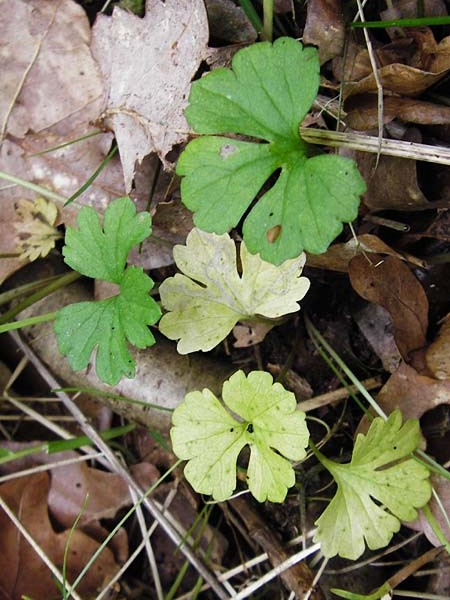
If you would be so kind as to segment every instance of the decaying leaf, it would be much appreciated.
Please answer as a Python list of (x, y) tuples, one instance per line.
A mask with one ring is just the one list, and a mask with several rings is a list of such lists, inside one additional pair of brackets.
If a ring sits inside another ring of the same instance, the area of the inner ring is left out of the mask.
[[(414, 98), (400, 97), (395, 96), (391, 97), (385, 97), (383, 103), (383, 122), (386, 124), (396, 118), (408, 123), (414, 123), (428, 125), (446, 124), (450, 123), (450, 107), (426, 101), (418, 100)], [(378, 128), (378, 117), (379, 111), (377, 103), (377, 99), (375, 95), (363, 94), (350, 99), (346, 102), (345, 107), (347, 113), (346, 120), (347, 126), (353, 129), (361, 131)]]
[(58, 215), (58, 211), (56, 205), (52, 202), (40, 197), (33, 202), (26, 200), (21, 200), (17, 209), (17, 213), (20, 219), (15, 225), (17, 240), (16, 248), (21, 253), (19, 259), (33, 261), (40, 257), (45, 257), (55, 245), (56, 240), (62, 238), (62, 233), (58, 231), (54, 225)]
[(298, 301), (303, 298), (309, 288), (309, 279), (300, 276), (305, 259), (304, 253), (297, 258), (288, 260), (278, 266), (261, 260), (260, 256), (250, 254), (243, 241), (240, 246), (241, 276), (237, 269), (236, 245), (228, 234), (218, 235), (205, 232), (194, 228), (186, 240), (186, 246), (175, 246), (174, 259), (182, 273), (166, 279), (160, 286), (161, 303), (169, 312), (163, 315), (159, 325), (160, 331), (170, 339), (179, 339), (178, 352), (185, 354), (198, 350), (207, 351), (212, 349), (226, 337), (238, 321), (258, 320), (258, 316), (274, 319), (300, 309)]
[(147, 0), (145, 14), (142, 19), (115, 6), (112, 17), (99, 15), (93, 29), (92, 49), (103, 74), (107, 90), (104, 102), (104, 117), (114, 132), (118, 144), (124, 172), (125, 184), (127, 192), (131, 189), (136, 163), (152, 152), (156, 152), (167, 167), (168, 163), (166, 156), (173, 146), (184, 141), (187, 137), (189, 129), (183, 114), (191, 81), (205, 55), (208, 33), (206, 10), (202, 0)]
[[(30, 545), (19, 533), (16, 527), (3, 510), (0, 509), (0, 529), (2, 533), (0, 537), (0, 590), (8, 600), (20, 600), (24, 595), (34, 598), (51, 598), (60, 596), (52, 575), (48, 568), (38, 557)], [(0, 486), (0, 494), (8, 506), (16, 515), (26, 529), (60, 570), (63, 568), (65, 546), (68, 541), (70, 531), (66, 530), (58, 533), (54, 530), (48, 515), (47, 498), (49, 486), (49, 474), (39, 473), (30, 476), (14, 479)], [(103, 587), (119, 569), (110, 550), (105, 548), (83, 578), (77, 590), (84, 598), (96, 593), (97, 589)], [(68, 582), (73, 582), (94, 552), (98, 549), (99, 543), (75, 528), (71, 535), (66, 565)]]
[(377, 396), (377, 401), (383, 410), (388, 413), (398, 408), (401, 410), (405, 418), (420, 418), (426, 412), (442, 404), (450, 404), (450, 380), (445, 380), (441, 381), (418, 373), (413, 367), (402, 362), (399, 367), (389, 378)]
[(257, 32), (241, 6), (236, 5), (232, 0), (205, 0), (205, 4), (207, 12), (210, 32), (212, 39), (233, 44), (251, 43), (255, 41), (257, 37)]
[(344, 47), (345, 31), (345, 25), (340, 0), (311, 0), (307, 5), (307, 15), (303, 37), (303, 41), (307, 44), (315, 44), (318, 48), (320, 63), (322, 64), (333, 58), (341, 53)]
[(384, 254), (395, 257), (401, 260), (405, 260), (417, 266), (423, 266), (423, 262), (419, 259), (407, 254), (400, 254), (393, 249), (376, 236), (371, 234), (362, 234), (346, 242), (332, 245), (325, 253), (318, 255), (314, 255), (307, 253), (306, 263), (308, 267), (312, 267), (326, 269), (343, 272), (348, 272), (348, 266), (350, 261), (358, 254)]
[(101, 106), (102, 84), (98, 69), (90, 53), (89, 46), (90, 31), (88, 19), (82, 7), (72, 0), (62, 0), (55, 2), (44, 0), (17, 0), (13, 3), (1, 1), (0, 39), (2, 43), (1, 68), (3, 84), (0, 91), (0, 139), (7, 133), (21, 138), (29, 131), (40, 132), (69, 118), (73, 130), (78, 125), (93, 120), (99, 115)]
[[(420, 209), (426, 209), (430, 207), (428, 200), (418, 185), (417, 176), (417, 166), (416, 161), (404, 158), (381, 155), (377, 163), (377, 158), (375, 154), (364, 153), (360, 152), (357, 157), (358, 166), (367, 182), (367, 189), (363, 199), (364, 204), (373, 211), (386, 209), (410, 211)], [(422, 141), (413, 138), (415, 131), (411, 131), (404, 141)]]
[(450, 379), (450, 315), (447, 315), (441, 327), (438, 335), (436, 339), (427, 349), (425, 353), (425, 361), (428, 368), (432, 375), (437, 379), (441, 380)]
[(424, 347), (426, 340), (426, 333), (428, 325), (428, 301), (424, 289), (405, 263), (395, 257), (389, 256), (385, 258), (376, 255), (372, 256), (372, 265), (365, 256), (357, 255), (349, 264), (349, 274), (351, 283), (356, 292), (368, 301), (381, 305), (389, 312), (393, 322), (394, 337), (402, 357), (406, 360), (412, 351)]

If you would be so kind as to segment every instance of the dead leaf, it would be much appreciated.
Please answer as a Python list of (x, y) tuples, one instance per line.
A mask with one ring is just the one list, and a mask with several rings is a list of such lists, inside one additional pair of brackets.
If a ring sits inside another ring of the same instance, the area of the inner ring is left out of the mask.
[(257, 33), (242, 7), (238, 6), (231, 0), (205, 0), (205, 4), (207, 12), (210, 35), (212, 39), (233, 44), (251, 43), (256, 41)]
[(58, 231), (54, 225), (58, 215), (58, 209), (54, 203), (43, 198), (39, 197), (33, 202), (25, 200), (20, 200), (17, 210), (17, 214), (20, 220), (15, 223), (16, 235), (17, 239), (16, 248), (20, 254), (19, 259), (33, 261), (40, 257), (46, 257), (55, 245), (56, 240), (63, 238), (62, 233)]
[(318, 46), (319, 58), (321, 64), (341, 54), (344, 46), (345, 32), (345, 25), (340, 0), (310, 0), (307, 5), (307, 13), (306, 22), (303, 35), (303, 41), (307, 44), (312, 44)]
[[(53, 581), (51, 573), (29, 544), (19, 533), (17, 529), (4, 511), (0, 509), (0, 529), (2, 533), (0, 537), (0, 589), (5, 595), (5, 600), (21, 600), (23, 594), (38, 600), (47, 600), (60, 597), (60, 593)], [(0, 486), (0, 495), (9, 507), (13, 511), (30, 534), (61, 571), (63, 563), (65, 546), (68, 541), (69, 531), (55, 532), (48, 517), (47, 502), (49, 483), (49, 476), (45, 472), (12, 480)], [(77, 589), (82, 597), (93, 595), (109, 581), (119, 568), (110, 550), (105, 548), (88, 571)], [(76, 528), (71, 536), (67, 561), (67, 580), (72, 583), (94, 552), (98, 549), (99, 544)]]
[(242, 322), (241, 324), (237, 325), (233, 328), (233, 334), (236, 340), (233, 345), (236, 348), (244, 348), (253, 346), (263, 341), (268, 332), (274, 327), (275, 323), (259, 322), (248, 323)]
[[(364, 204), (373, 211), (386, 209), (411, 211), (412, 210), (430, 209), (430, 204), (418, 185), (416, 161), (404, 158), (381, 155), (377, 163), (377, 156), (373, 154), (357, 152), (357, 161), (359, 169), (367, 184), (367, 189), (363, 197)], [(408, 141), (412, 141), (413, 132), (409, 132)]]
[(371, 265), (366, 257), (359, 255), (352, 259), (349, 266), (349, 275), (352, 286), (357, 293), (367, 300), (383, 306), (389, 313), (392, 319), (394, 336), (396, 343), (403, 358), (407, 361), (411, 351), (424, 347), (426, 340), (426, 333), (428, 325), (428, 301), (425, 293), (421, 285), (405, 263), (394, 257), (389, 256), (383, 259), (381, 256), (373, 255)]
[[(433, 487), (439, 499), (446, 514), (444, 515), (433, 494), (430, 500), (429, 506), (441, 529), (446, 539), (450, 539), (450, 528), (448, 520), (448, 515), (450, 512), (450, 481), (442, 477), (433, 476), (432, 481)], [(431, 526), (429, 521), (423, 513), (419, 511), (419, 518), (417, 522), (417, 526), (408, 523), (408, 526), (416, 530), (423, 531), (430, 543), (437, 547), (441, 546), (442, 542), (437, 538)]]
[(377, 402), (388, 415), (397, 408), (401, 410), (404, 419), (416, 418), (420, 419), (426, 412), (442, 404), (450, 404), (450, 380), (440, 381), (424, 375), (419, 374), (414, 368), (403, 362), (402, 362), (399, 367), (389, 378), (377, 396)]
[[(418, 96), (445, 76), (450, 69), (450, 64), (443, 65), (439, 63), (440, 71), (427, 71), (399, 63), (394, 63), (378, 69), (378, 76), (385, 94), (387, 92), (413, 97)], [(358, 94), (377, 91), (377, 84), (373, 72), (359, 81), (349, 83), (345, 85), (343, 94), (345, 98)], [(437, 65), (437, 63), (433, 63), (430, 68)]]
[(353, 317), (360, 330), (372, 348), (375, 353), (381, 360), (384, 370), (391, 373), (397, 369), (401, 361), (401, 356), (394, 339), (392, 328), (392, 320), (386, 309), (379, 305), (375, 304), (369, 304), (362, 309), (356, 312)]
[(186, 140), (189, 128), (183, 114), (186, 105), (191, 81), (206, 53), (208, 30), (206, 11), (203, 0), (147, 0), (145, 15), (143, 20), (115, 6), (112, 17), (99, 15), (93, 29), (92, 49), (101, 69), (107, 89), (104, 106), (105, 119), (114, 132), (118, 144), (124, 172), (126, 191), (131, 189), (136, 163), (152, 152), (156, 152), (165, 165), (169, 165), (166, 156), (173, 146)]
[(348, 272), (349, 268), (349, 263), (356, 255), (365, 253), (369, 255), (374, 253), (379, 254), (384, 254), (396, 257), (401, 260), (405, 260), (416, 266), (424, 267), (424, 262), (410, 255), (398, 253), (376, 236), (371, 234), (362, 234), (344, 243), (331, 245), (325, 253), (318, 255), (313, 255), (307, 254), (306, 266), (310, 267), (319, 268), (343, 272)]
[(428, 347), (425, 353), (425, 363), (431, 373), (436, 379), (443, 380), (450, 379), (450, 313), (445, 319), (434, 342)]
[(16, 137), (23, 137), (28, 131), (39, 132), (68, 119), (72, 129), (97, 117), (100, 113), (102, 96), (102, 84), (99, 71), (89, 51), (90, 28), (86, 14), (81, 6), (72, 0), (62, 0), (55, 2), (48, 0), (17, 0), (13, 3), (2, 0), (1, 9), (0, 38), (2, 42), (1, 67), (3, 85), (0, 92), (0, 115), (1, 139), (7, 132)]
[[(65, 529), (71, 527), (75, 519), (80, 515), (79, 527), (83, 528), (87, 524), (104, 519), (112, 519), (120, 509), (132, 504), (128, 485), (118, 474), (106, 472), (89, 466), (86, 462), (74, 462), (51, 468), (51, 483), (48, 496), (48, 508), (53, 518), (57, 520), (58, 524)], [(42, 464), (51, 465), (56, 462), (74, 460), (78, 459), (78, 455), (74, 450), (51, 454), (43, 453), (30, 455), (21, 459), (8, 462), (0, 466), (0, 473), (5, 474), (12, 473)], [(147, 463), (139, 463), (130, 469), (142, 487), (146, 489), (159, 478), (159, 472), (154, 466)], [(14, 452), (41, 444), (39, 441), (29, 442), (14, 442), (6, 441), (1, 443), (2, 447)]]
[[(427, 125), (447, 124), (450, 123), (450, 107), (405, 97), (385, 97), (383, 103), (383, 122), (386, 124), (397, 118), (405, 122)], [(344, 105), (347, 112), (346, 121), (347, 126), (358, 131), (363, 131), (377, 128), (378, 124), (378, 109), (376, 96), (369, 95), (360, 95), (353, 97)]]

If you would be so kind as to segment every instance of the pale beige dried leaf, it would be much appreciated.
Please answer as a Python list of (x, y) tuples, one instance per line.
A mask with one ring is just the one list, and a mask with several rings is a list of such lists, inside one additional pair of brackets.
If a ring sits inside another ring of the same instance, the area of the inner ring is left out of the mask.
[(3, 133), (9, 133), (17, 137), (23, 137), (27, 131), (39, 132), (69, 118), (73, 126), (95, 119), (99, 114), (101, 105), (102, 85), (99, 71), (91, 55), (89, 48), (90, 28), (86, 14), (80, 5), (72, 0), (61, 0), (57, 2), (46, 0), (16, 0), (12, 2), (1, 0), (0, 38), (1, 42), (0, 65), (2, 76), (2, 85), (0, 89), (0, 126)]
[(103, 74), (107, 90), (104, 106), (104, 117), (115, 133), (123, 166), (126, 190), (131, 189), (136, 163), (152, 152), (156, 152), (167, 167), (169, 163), (166, 157), (173, 146), (186, 140), (189, 128), (183, 114), (189, 92), (191, 81), (206, 53), (208, 34), (206, 11), (202, 0), (147, 0), (145, 17), (141, 19), (116, 7), (111, 18), (100, 14), (93, 29), (92, 48)]
[(54, 248), (56, 240), (61, 238), (62, 234), (54, 225), (58, 215), (58, 211), (56, 206), (52, 201), (39, 197), (34, 202), (27, 200), (20, 200), (17, 209), (17, 213), (19, 221), (15, 223), (16, 235), (16, 248), (20, 255), (20, 260), (26, 260), (33, 261), (40, 257), (45, 257)]

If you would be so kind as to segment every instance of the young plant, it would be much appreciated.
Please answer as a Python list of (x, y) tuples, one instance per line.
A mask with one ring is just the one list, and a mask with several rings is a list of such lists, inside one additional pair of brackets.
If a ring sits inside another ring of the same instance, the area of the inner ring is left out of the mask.
[[(174, 453), (181, 459), (187, 461), (184, 472), (186, 478), (197, 492), (212, 495), (215, 500), (227, 500), (236, 489), (236, 462), (243, 446), (250, 445), (250, 457), (247, 469), (247, 482), (249, 490), (258, 501), (283, 502), (288, 488), (295, 484), (295, 472), (287, 459), (298, 460), (304, 458), (309, 436), (304, 413), (296, 409), (296, 398), (279, 383), (273, 384), (272, 375), (261, 371), (251, 372), (247, 378), (240, 370), (224, 383), (222, 396), (225, 407), (208, 389), (187, 394), (184, 402), (173, 412), (171, 436)], [(411, 457), (411, 453), (420, 445), (420, 431), (418, 421), (412, 418), (403, 424), (400, 412), (395, 410), (386, 421), (379, 417), (374, 419), (366, 435), (358, 434), (351, 462), (347, 464), (340, 464), (328, 459), (314, 448), (317, 458), (332, 474), (338, 486), (336, 494), (316, 523), (318, 529), (314, 541), (320, 542), (323, 554), (328, 557), (338, 555), (356, 560), (364, 551), (366, 542), (371, 550), (386, 546), (400, 527), (400, 520), (411, 521), (417, 517), (416, 509), (426, 505), (431, 494), (428, 469)], [(242, 419), (238, 421), (226, 408)]]
[(294, 394), (285, 390), (281, 384), (275, 382), (269, 372), (253, 371), (246, 377), (243, 371), (237, 371), (224, 383), (222, 396), (225, 406), (242, 420), (237, 420), (219, 401), (209, 389), (188, 393), (183, 403), (173, 412), (171, 438), (174, 452), (179, 458), (188, 461), (184, 471), (186, 478), (198, 493), (211, 495), (218, 501), (230, 498), (236, 486), (236, 461), (244, 446), (250, 445), (250, 456), (247, 471), (247, 482), (249, 490), (258, 501), (283, 502), (288, 488), (295, 484), (295, 473), (288, 459), (299, 460), (305, 457), (309, 436), (305, 421), (305, 413), (296, 410), (296, 400)]
[(122, 376), (134, 377), (135, 363), (128, 349), (127, 341), (139, 348), (145, 348), (154, 344), (155, 340), (148, 326), (157, 322), (161, 313), (158, 305), (148, 294), (154, 283), (139, 267), (126, 267), (126, 261), (131, 248), (146, 239), (151, 233), (150, 215), (146, 212), (137, 214), (133, 202), (126, 197), (114, 200), (105, 211), (103, 228), (97, 213), (91, 207), (83, 207), (78, 214), (78, 229), (67, 228), (63, 253), (66, 263), (72, 268), (85, 276), (103, 280), (116, 284), (119, 288), (118, 294), (104, 300), (71, 304), (58, 310), (55, 322), (55, 331), (60, 352), (67, 357), (72, 368), (76, 371), (86, 367), (93, 351), (97, 349), (95, 364), (98, 377), (107, 384), (115, 385)]
[[(283, 37), (272, 43), (261, 42), (239, 51), (234, 56), (231, 69), (216, 69), (192, 85), (188, 106), (185, 112), (188, 122), (195, 132), (205, 135), (191, 141), (181, 155), (177, 165), (177, 173), (182, 176), (181, 193), (184, 204), (193, 211), (195, 224), (205, 231), (222, 234), (235, 227), (248, 210), (257, 195), (262, 194), (250, 211), (243, 224), (244, 241), (251, 254), (260, 253), (262, 259), (277, 264), (300, 255), (303, 250), (321, 254), (342, 230), (342, 223), (352, 221), (357, 216), (359, 197), (365, 190), (365, 184), (354, 162), (347, 158), (329, 154), (317, 155), (299, 136), (299, 126), (318, 93), (320, 68), (317, 49), (304, 47), (292, 38)], [(278, 179), (268, 190), (262, 190), (272, 174), (279, 170)], [(246, 141), (232, 137), (221, 137), (215, 134), (239, 134), (257, 139)]]
[(161, 303), (169, 312), (163, 316), (159, 324), (160, 331), (170, 339), (179, 339), (177, 352), (184, 354), (198, 350), (207, 351), (212, 349), (226, 337), (238, 321), (258, 321), (258, 316), (273, 319), (299, 310), (299, 302), (309, 289), (309, 279), (300, 276), (305, 260), (305, 255), (286, 261), (279, 267), (261, 260), (259, 256), (250, 254), (243, 241), (240, 247), (240, 262), (242, 274), (238, 272), (235, 242), (226, 234), (220, 236), (193, 229), (188, 236), (185, 246), (177, 245), (174, 249), (174, 259), (182, 273), (166, 279), (160, 286)]

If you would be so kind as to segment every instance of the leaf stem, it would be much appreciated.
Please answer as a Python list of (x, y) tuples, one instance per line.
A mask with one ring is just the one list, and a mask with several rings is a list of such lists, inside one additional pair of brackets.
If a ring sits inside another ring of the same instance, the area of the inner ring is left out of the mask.
[(18, 304), (0, 316), (0, 325), (12, 320), (15, 316), (33, 304), (57, 290), (73, 282), (82, 276), (77, 271), (71, 271), (61, 276), (55, 281), (53, 281), (44, 287), (27, 297)]
[(0, 334), (13, 330), (18, 329), (40, 323), (55, 320), (57, 313), (57, 311), (53, 312), (40, 315), (26, 319), (15, 321), (0, 325)]
[(273, 18), (274, 4), (273, 0), (263, 0), (263, 29), (261, 35), (261, 40), (271, 42), (273, 35)]
[(0, 178), (11, 182), (17, 185), (24, 187), (33, 191), (49, 199), (65, 203), (67, 199), (59, 194), (48, 189), (44, 187), (30, 182), (0, 170)]

